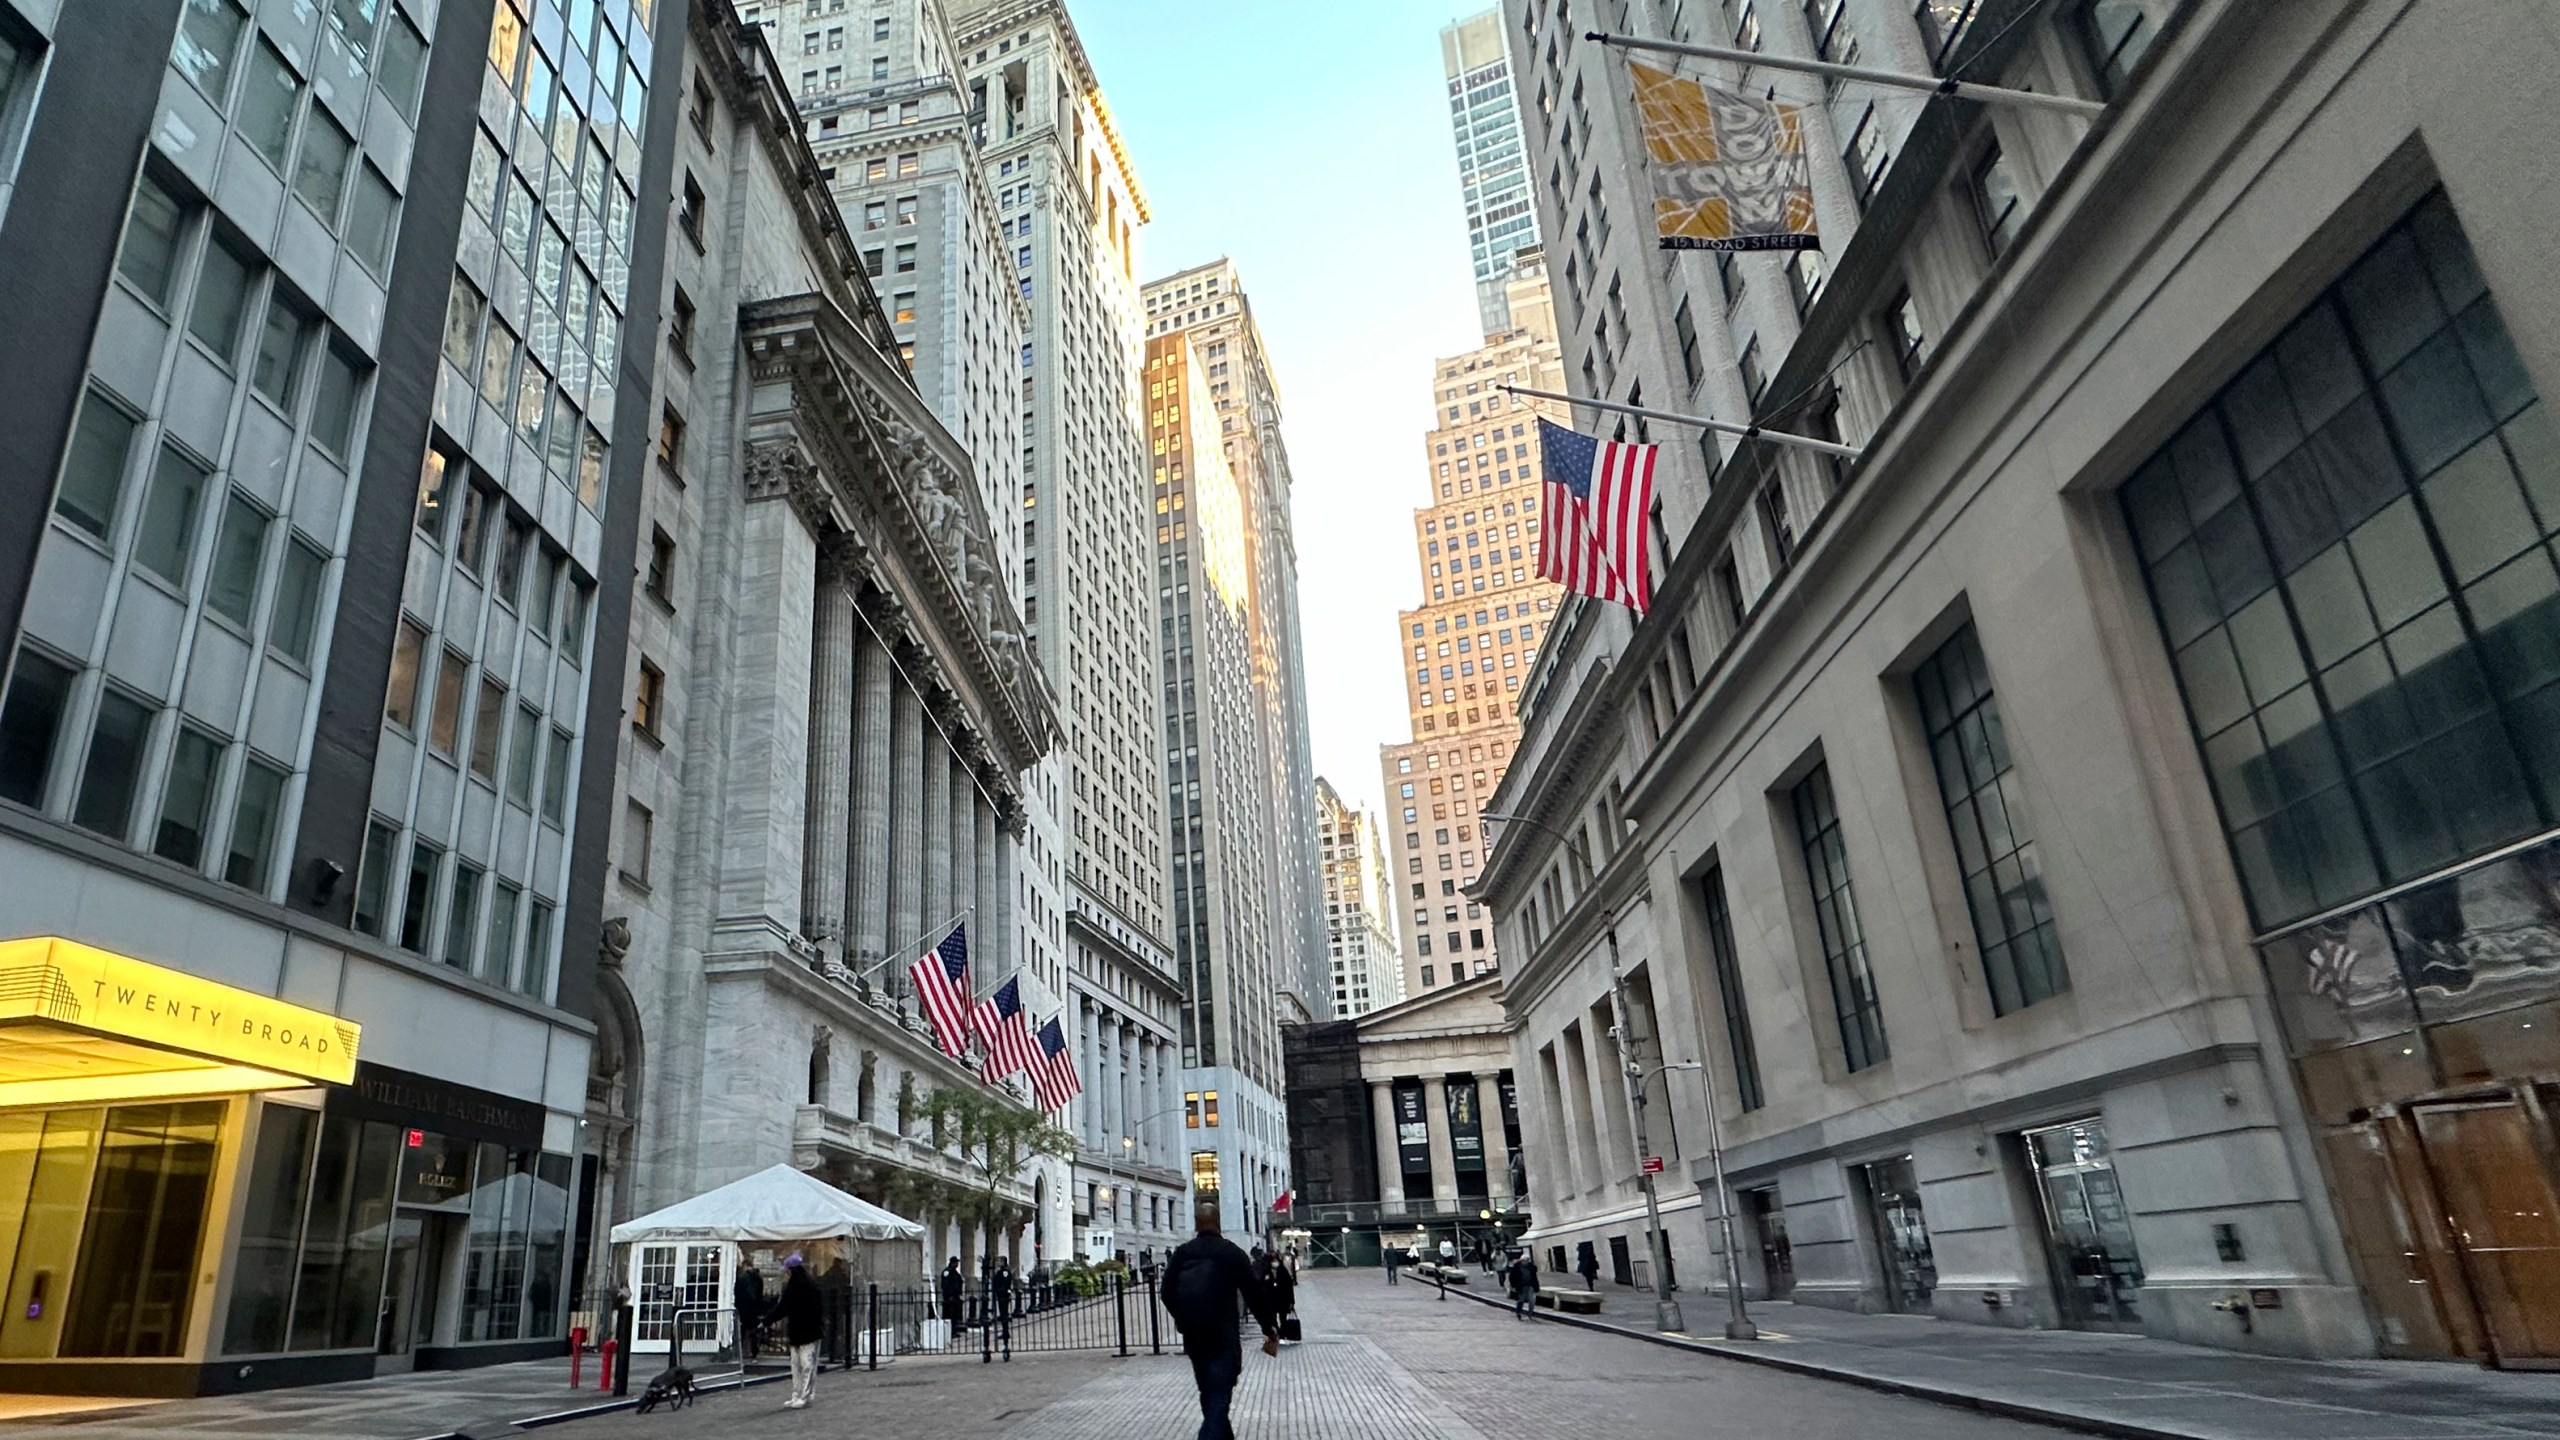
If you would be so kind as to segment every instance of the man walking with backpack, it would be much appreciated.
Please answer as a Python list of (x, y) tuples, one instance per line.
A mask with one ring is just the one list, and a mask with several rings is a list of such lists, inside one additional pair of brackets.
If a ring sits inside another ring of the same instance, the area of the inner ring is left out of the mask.
[(1269, 1289), (1257, 1278), (1245, 1253), (1221, 1235), (1218, 1203), (1212, 1198), (1195, 1206), (1196, 1236), (1175, 1250), (1164, 1272), (1161, 1294), (1192, 1364), (1203, 1416), (1197, 1440), (1235, 1440), (1228, 1413), (1242, 1370), (1240, 1310), (1249, 1309), (1261, 1330), (1265, 1355), (1278, 1355), (1277, 1317)]

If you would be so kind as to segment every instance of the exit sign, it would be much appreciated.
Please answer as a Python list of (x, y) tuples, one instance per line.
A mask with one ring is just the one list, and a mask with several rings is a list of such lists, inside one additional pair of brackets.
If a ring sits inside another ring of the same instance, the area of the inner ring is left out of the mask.
[(1662, 1173), (1665, 1167), (1661, 1156), (1648, 1155), (1642, 1158), (1642, 1172), (1649, 1175)]

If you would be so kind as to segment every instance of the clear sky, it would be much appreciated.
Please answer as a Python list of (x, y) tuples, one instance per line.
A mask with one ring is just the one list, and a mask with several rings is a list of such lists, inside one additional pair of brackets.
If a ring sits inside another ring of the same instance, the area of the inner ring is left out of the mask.
[(1427, 489), (1419, 439), (1430, 422), (1432, 361), (1481, 344), (1437, 36), (1444, 24), (1490, 5), (1391, 0), (1070, 0), (1072, 12), (1154, 211), (1140, 248), (1147, 279), (1226, 254), (1234, 258), (1275, 361), (1295, 482), (1295, 522), (1315, 768), (1348, 798), (1379, 806), (1378, 745), (1409, 738), (1395, 612), (1420, 600), (1410, 522)]

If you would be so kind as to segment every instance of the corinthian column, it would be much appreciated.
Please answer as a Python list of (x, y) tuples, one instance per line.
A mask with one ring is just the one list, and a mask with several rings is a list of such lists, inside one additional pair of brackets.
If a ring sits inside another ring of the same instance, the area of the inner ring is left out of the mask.
[(951, 903), (953, 868), (952, 776), (954, 757), (945, 734), (936, 729), (924, 738), (924, 815), (921, 828), (924, 910), (921, 927), (930, 930), (942, 926), (957, 908)]
[(866, 629), (858, 636), (855, 668), (856, 756), (853, 809), (854, 840), (851, 858), (853, 907), (852, 942), (848, 948), (851, 963), (865, 970), (879, 962), (894, 939), (888, 936), (893, 849), (891, 842), (893, 673), (889, 649)]
[[(956, 756), (952, 774), (952, 811), (949, 832), (952, 858), (951, 913), (971, 911), (976, 902), (977, 876), (977, 836), (981, 805), (970, 764)], [(969, 941), (974, 950), (984, 929), (979, 916), (972, 912), (968, 918)]]
[(1000, 867), (999, 850), (1003, 842), (1000, 816), (991, 801), (982, 803), (976, 839), (977, 857), (975, 862), (977, 921), (972, 934), (984, 938), (972, 941), (977, 953), (987, 957), (986, 966), (977, 973), (990, 978), (1009, 972), (1013, 962), (1010, 930), (1006, 922), (1001, 896), (1008, 881)]
[[(926, 802), (924, 752), (926, 719), (921, 700), (910, 685), (895, 685), (892, 832), (897, 838), (902, 851), (908, 837), (922, 835)], [(886, 947), (901, 947), (910, 944), (923, 925), (924, 892), (922, 871), (912, 863), (895, 863), (890, 868), (892, 901)], [(900, 966), (892, 962), (883, 974), (891, 993), (904, 993), (905, 983)]]
[(807, 829), (804, 851), (802, 933), (811, 940), (832, 941), (831, 953), (844, 954), (853, 736), (854, 599), (851, 581), (839, 566), (822, 557), (816, 601), (812, 657)]

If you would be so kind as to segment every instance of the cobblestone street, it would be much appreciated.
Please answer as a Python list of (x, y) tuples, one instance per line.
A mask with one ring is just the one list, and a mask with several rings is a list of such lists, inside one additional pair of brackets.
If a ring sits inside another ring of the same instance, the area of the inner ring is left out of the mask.
[[(1312, 1275), (1298, 1292), (1308, 1340), (1270, 1361), (1251, 1351), (1235, 1414), (1240, 1440), (1536, 1440), (1607, 1431), (1845, 1440), (1888, 1433), (1898, 1440), (2007, 1440), (2060, 1432), (1837, 1384), (1796, 1377), (1552, 1324), (1520, 1325), (1503, 1312), (1454, 1300), (1440, 1304), (1426, 1286), (1386, 1287), (1366, 1272)], [(778, 1386), (714, 1397), (677, 1416), (608, 1415), (548, 1429), (565, 1440), (643, 1435), (681, 1440), (754, 1432), (773, 1437), (892, 1435), (904, 1440), (1188, 1440), (1199, 1424), (1188, 1368), (1179, 1359), (1072, 1354), (1024, 1357), (1007, 1366), (952, 1361), (904, 1362), (880, 1373), (822, 1376), (817, 1406), (805, 1412), (782, 1412)]]

